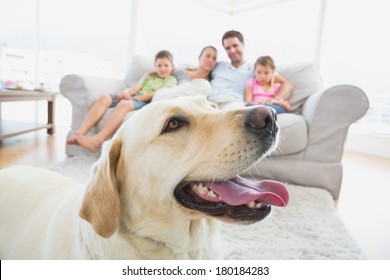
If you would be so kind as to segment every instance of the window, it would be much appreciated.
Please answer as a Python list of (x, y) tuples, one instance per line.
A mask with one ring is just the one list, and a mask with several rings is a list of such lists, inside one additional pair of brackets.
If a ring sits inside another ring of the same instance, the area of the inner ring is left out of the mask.
[(0, 3), (0, 8), (3, 12), (0, 18), (0, 25), (7, 27), (0, 30), (1, 63), (1, 79), (22, 79), (21, 73), (27, 74), (23, 78), (29, 82), (43, 82), (47, 87), (55, 89), (64, 74), (77, 73), (122, 78), (127, 65), (128, 40), (130, 21), (131, 1), (123, 0), (101, 1), (85, 0), (81, 1), (73, 0), (38, 0), (34, 1), (26, 0), (5, 0)]
[(370, 108), (366, 115), (353, 129), (363, 132), (379, 134), (390, 136), (390, 84), (388, 80), (388, 68), (390, 64), (390, 41), (385, 39), (390, 23), (386, 1), (376, 0), (371, 1), (361, 0), (356, 1), (350, 0), (328, 0), (327, 3), (320, 65), (325, 84), (329, 86), (337, 84), (351, 84), (360, 87), (368, 96), (370, 103)]

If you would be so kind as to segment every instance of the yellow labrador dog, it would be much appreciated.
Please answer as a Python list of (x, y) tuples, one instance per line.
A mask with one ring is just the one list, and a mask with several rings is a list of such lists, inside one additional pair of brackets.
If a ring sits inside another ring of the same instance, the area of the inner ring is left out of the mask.
[(246, 224), (261, 220), (269, 214), (272, 205), (285, 206), (288, 202), (288, 193), (284, 185), (275, 181), (250, 182), (236, 175), (250, 167), (253, 163), (273, 150), (277, 142), (278, 129), (275, 112), (265, 107), (257, 107), (228, 111), (217, 110), (204, 98), (186, 97), (167, 101), (155, 102), (145, 107), (131, 117), (104, 146), (100, 159), (93, 166), (86, 187), (74, 180), (41, 168), (22, 166), (11, 167), (0, 172), (0, 259), (221, 259), (219, 244), (218, 220)]

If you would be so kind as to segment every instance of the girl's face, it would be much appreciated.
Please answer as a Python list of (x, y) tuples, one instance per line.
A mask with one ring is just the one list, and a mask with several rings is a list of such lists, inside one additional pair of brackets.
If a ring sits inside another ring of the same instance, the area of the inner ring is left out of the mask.
[(257, 64), (256, 65), (254, 71), (255, 77), (257, 82), (262, 86), (270, 85), (269, 84), (273, 76), (274, 72), (272, 69), (272, 68), (265, 66)]
[(155, 69), (157, 73), (157, 74), (160, 78), (164, 78), (170, 75), (172, 75), (171, 74), (173, 70), (173, 65), (168, 58), (158, 58), (155, 63)]
[(206, 70), (207, 71), (212, 71), (214, 68), (216, 64), (217, 60), (217, 52), (212, 48), (206, 48), (201, 55), (200, 54), (199, 61), (200, 67)]

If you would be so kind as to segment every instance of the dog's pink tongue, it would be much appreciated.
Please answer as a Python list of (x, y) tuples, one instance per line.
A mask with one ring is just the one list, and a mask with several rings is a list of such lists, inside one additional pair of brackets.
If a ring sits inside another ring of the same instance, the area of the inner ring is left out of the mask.
[(265, 180), (258, 182), (252, 182), (238, 176), (237, 176), (232, 179), (224, 182), (219, 182), (207, 183), (205, 186), (212, 190), (228, 204), (233, 205), (233, 206), (246, 204), (253, 201), (262, 202), (275, 206), (287, 206), (289, 199), (289, 194), (285, 185), (280, 182), (269, 180)]

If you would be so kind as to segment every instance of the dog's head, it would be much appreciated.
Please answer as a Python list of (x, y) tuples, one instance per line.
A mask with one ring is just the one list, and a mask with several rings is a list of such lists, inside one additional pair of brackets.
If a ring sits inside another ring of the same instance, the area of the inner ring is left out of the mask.
[(93, 167), (80, 216), (90, 222), (98, 233), (105, 237), (112, 235), (122, 219), (133, 220), (142, 219), (145, 214), (167, 219), (181, 217), (198, 218), (210, 216), (227, 221), (244, 222), (252, 222), (260, 220), (270, 213), (270, 205), (285, 206), (288, 201), (288, 194), (286, 189), (281, 183), (270, 181), (255, 183), (246, 180), (236, 175), (247, 169), (260, 158), (270, 153), (276, 147), (278, 136), (275, 111), (266, 107), (255, 107), (237, 110), (222, 111), (217, 109), (204, 98), (186, 97), (167, 101), (155, 102), (143, 108), (128, 120), (118, 131), (111, 140), (104, 144), (102, 155)]

